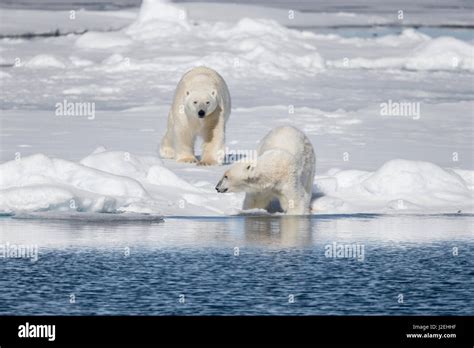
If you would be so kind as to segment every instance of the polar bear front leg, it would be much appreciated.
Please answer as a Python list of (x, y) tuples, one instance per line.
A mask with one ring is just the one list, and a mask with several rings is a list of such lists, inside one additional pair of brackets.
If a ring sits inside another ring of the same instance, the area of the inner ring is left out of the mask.
[(309, 214), (310, 208), (310, 197), (305, 191), (303, 185), (288, 185), (281, 193), (279, 200), (280, 200), (280, 205), (287, 215), (302, 215)]
[(195, 163), (198, 161), (194, 155), (194, 151), (195, 135), (190, 130), (186, 129), (183, 129), (175, 131), (175, 142), (176, 158), (177, 162), (186, 163)]
[(247, 210), (256, 208), (256, 198), (257, 194), (253, 193), (246, 193), (245, 196), (243, 204), (243, 210)]
[(309, 202), (307, 199), (303, 198), (298, 198), (294, 199), (290, 199), (289, 202), (286, 212), (287, 215), (305, 215), (309, 214), (310, 211)]
[(163, 138), (160, 147), (160, 156), (163, 158), (168, 159), (175, 158), (175, 151), (173, 146), (173, 142), (169, 131), (167, 130), (164, 137)]
[(225, 122), (224, 117), (220, 115), (217, 121), (213, 127), (204, 127), (202, 136), (204, 141), (202, 147), (202, 156), (201, 160), (197, 165), (211, 165), (222, 164), (224, 158), (225, 128)]
[(245, 198), (243, 204), (243, 208), (244, 210), (255, 209), (267, 209), (271, 201), (273, 196), (269, 193), (264, 192), (261, 192), (257, 193), (246, 193)]

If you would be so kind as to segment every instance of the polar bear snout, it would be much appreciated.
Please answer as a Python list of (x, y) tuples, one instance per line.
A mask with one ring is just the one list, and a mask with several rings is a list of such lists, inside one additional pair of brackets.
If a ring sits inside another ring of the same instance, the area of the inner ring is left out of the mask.
[(206, 113), (205, 111), (201, 109), (201, 110), (198, 111), (198, 114), (199, 118), (203, 118), (204, 117)]
[(215, 188), (217, 192), (222, 193), (224, 193), (228, 191), (228, 188), (226, 183), (226, 179), (224, 176), (218, 183)]

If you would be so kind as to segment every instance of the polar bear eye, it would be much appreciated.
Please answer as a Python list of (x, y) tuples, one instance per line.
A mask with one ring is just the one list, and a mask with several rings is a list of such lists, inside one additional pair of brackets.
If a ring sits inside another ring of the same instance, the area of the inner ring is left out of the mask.
[(195, 104), (197, 104), (197, 101), (192, 102)]
[(208, 102), (207, 100), (206, 104), (210, 104), (209, 100)]
[(225, 174), (224, 179), (228, 179), (228, 176), (226, 175)]

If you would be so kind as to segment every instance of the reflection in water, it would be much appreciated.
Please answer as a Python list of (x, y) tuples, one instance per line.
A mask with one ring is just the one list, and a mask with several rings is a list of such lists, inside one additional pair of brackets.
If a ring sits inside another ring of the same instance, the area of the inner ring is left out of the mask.
[(275, 248), (298, 247), (310, 247), (334, 242), (345, 243), (362, 242), (383, 245), (396, 243), (403, 244), (424, 244), (442, 241), (465, 240), (474, 240), (473, 215), (426, 215), (422, 216), (410, 215), (394, 215), (390, 216), (378, 215), (290, 216), (280, 215), (278, 216), (241, 216), (212, 218), (208, 217), (192, 218), (165, 218), (164, 222), (143, 221), (123, 222), (101, 221), (63, 221), (43, 219), (14, 219), (10, 217), (0, 218), (0, 240), (27, 244), (34, 243), (44, 247), (58, 248), (68, 246), (104, 247), (122, 245), (152, 248), (199, 248), (208, 247), (225, 248), (238, 246), (270, 247)]
[[(187, 315), (244, 315), (285, 314), (290, 315), (387, 314), (450, 315), (471, 314), (474, 299), (471, 294), (474, 283), (472, 251), (474, 247), (472, 215), (398, 216), (351, 215), (299, 217), (289, 216), (241, 216), (226, 218), (166, 218), (163, 223), (146, 222), (120, 223), (108, 221), (87, 221), (20, 220), (0, 217), (0, 243), (38, 244), (38, 261), (13, 258), (0, 258), (0, 314), (44, 314)], [(364, 248), (364, 257), (326, 257), (326, 245), (347, 245), (359, 245)], [(176, 297), (185, 291), (187, 300), (185, 307), (179, 304)], [(71, 293), (75, 293), (78, 300), (73, 306), (67, 304)], [(401, 292), (408, 301), (401, 306), (396, 300)], [(295, 294), (296, 301), (289, 306), (287, 294)], [(239, 255), (234, 254), (235, 247), (239, 247)]]
[(308, 246), (312, 245), (312, 236), (315, 231), (316, 220), (310, 217), (286, 216), (282, 216), (277, 218), (272, 217), (266, 218), (257, 218), (247, 217), (244, 221), (244, 229), (246, 242), (249, 244), (261, 244), (276, 247), (287, 247)]

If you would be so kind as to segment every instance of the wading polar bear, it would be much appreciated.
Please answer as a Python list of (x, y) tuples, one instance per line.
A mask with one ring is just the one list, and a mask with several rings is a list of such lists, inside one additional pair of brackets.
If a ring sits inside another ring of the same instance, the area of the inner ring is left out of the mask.
[(215, 71), (206, 67), (198, 67), (191, 70), (184, 75), (178, 84), (170, 112), (169, 111), (167, 130), (160, 147), (160, 154), (162, 158), (174, 158), (179, 162), (192, 163), (197, 162), (194, 152), (194, 145), (197, 135), (202, 136), (203, 140), (201, 161), (197, 164), (204, 165), (222, 164), (224, 158), (225, 126), (230, 114), (231, 106), (230, 92), (223, 78)]
[(246, 192), (243, 209), (251, 209), (258, 208), (267, 209), (272, 199), (277, 198), (285, 213), (295, 215), (308, 214), (310, 210), (310, 205), (316, 160), (314, 150), (309, 140), (303, 132), (291, 126), (282, 126), (274, 129), (262, 139), (257, 152), (257, 159), (253, 162), (236, 163), (227, 171), (217, 185), (216, 190), (221, 193), (228, 192)]

